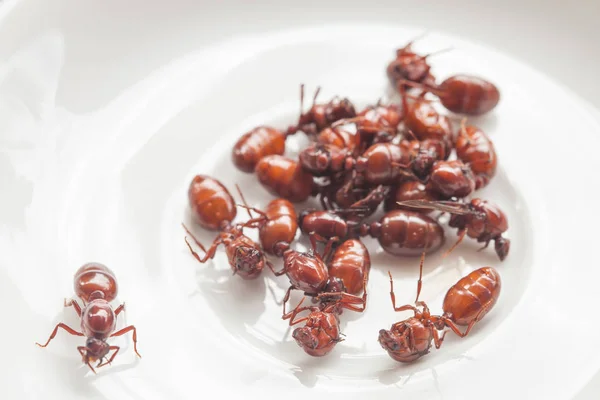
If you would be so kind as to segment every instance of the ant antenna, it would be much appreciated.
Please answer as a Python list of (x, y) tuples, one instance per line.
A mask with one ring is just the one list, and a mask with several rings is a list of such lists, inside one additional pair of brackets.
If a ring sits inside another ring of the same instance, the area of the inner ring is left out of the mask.
[(425, 31), (415, 37), (414, 37), (399, 51), (407, 51), (416, 41), (420, 40), (424, 37), (429, 34), (429, 31)]
[[(425, 59), (431, 56), (442, 54), (451, 51), (455, 49), (453, 47), (449, 47), (439, 50), (435, 51), (420, 57), (421, 59)], [(412, 64), (415, 61), (411, 61)]]
[(313, 107), (315, 106), (317, 98), (321, 90), (321, 88), (322, 87), (318, 86), (315, 92), (313, 99)]

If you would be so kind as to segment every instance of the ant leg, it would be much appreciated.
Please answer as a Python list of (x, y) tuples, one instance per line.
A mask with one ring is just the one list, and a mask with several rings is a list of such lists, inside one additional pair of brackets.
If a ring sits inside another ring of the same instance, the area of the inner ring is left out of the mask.
[(321, 90), (321, 88), (322, 87), (318, 86), (314, 94), (313, 99), (313, 107), (315, 106), (317, 98)]
[(329, 209), (330, 204), (328, 204), (328, 199), (326, 202), (326, 195), (325, 197), (323, 193), (320, 193), (319, 196), (319, 200), (321, 205), (324, 210), (329, 210), (330, 208)]
[[(282, 315), (282, 319), (285, 320), (291, 318), (297, 314), (299, 312), (301, 312), (300, 309), (301, 304), (305, 301), (306, 297), (305, 295), (302, 299), (293, 310), (287, 313), (284, 313), (284, 315)], [(306, 307), (302, 308), (304, 309), (308, 308)]]
[(445, 329), (441, 337), (439, 335), (439, 331), (437, 330), (432, 326), (430, 327), (433, 338), (434, 344), (437, 350), (441, 347), (447, 331)]
[(367, 285), (368, 277), (365, 275), (363, 279), (363, 294), (361, 297), (344, 292), (338, 292), (322, 293), (316, 296), (319, 301), (323, 297), (335, 297), (340, 296), (339, 304), (341, 302), (342, 307), (348, 309), (352, 311), (360, 312), (364, 312), (366, 308), (367, 296)]
[(415, 300), (415, 304), (416, 303), (420, 302), (418, 301), (422, 287), (422, 276), (424, 263), (425, 255), (425, 251), (424, 251), (421, 256), (420, 265), (420, 269), (418, 282), (417, 287), (417, 295)]
[(351, 210), (356, 208), (360, 208), (365, 209), (368, 211), (377, 207), (384, 201), (389, 188), (382, 185), (379, 185), (370, 191), (367, 196), (351, 205), (349, 208)]
[[(260, 217), (254, 218), (247, 221), (242, 224), (242, 227), (257, 228), (262, 223), (266, 221), (266, 215)], [(255, 211), (259, 211), (260, 210), (252, 209)], [(240, 205), (240, 207), (244, 208), (245, 207)]]
[(132, 325), (129, 326), (124, 328), (117, 332), (113, 333), (110, 337), (115, 337), (120, 336), (131, 331), (133, 331), (134, 350), (137, 356), (141, 358), (141, 356), (138, 351), (137, 348), (137, 337), (136, 328)]
[[(366, 294), (363, 294), (363, 296), (358, 296), (354, 295), (344, 292), (328, 292), (317, 295), (318, 300), (326, 299), (329, 297), (340, 297), (339, 302), (343, 307), (354, 311), (363, 312), (365, 308), (366, 304)], [(354, 305), (363, 305), (362, 309)]]
[(451, 252), (455, 250), (455, 249), (462, 241), (466, 235), (467, 233), (467, 228), (462, 228), (464, 229), (460, 229), (459, 232), (458, 238), (455, 244), (448, 250), (444, 253), (442, 257), (444, 258), (448, 256)]
[(64, 302), (64, 307), (68, 307), (72, 306), (75, 310), (78, 316), (81, 317), (81, 308), (77, 301), (73, 299), (69, 299), (68, 301), (65, 297)]
[[(243, 203), (243, 205), (242, 207), (246, 208), (247, 211), (250, 218), (252, 219), (253, 217), (251, 213), (251, 208), (252, 207), (248, 207), (248, 205), (242, 192), (238, 185), (239, 184), (234, 185), (236, 186), (237, 191), (241, 198)], [(256, 211), (257, 210), (253, 209), (252, 210)]]
[(266, 260), (266, 263), (267, 265), (275, 276), (280, 276), (286, 273), (286, 269), (285, 264), (281, 271), (275, 271), (273, 264), (270, 261)]
[[(327, 239), (320, 235), (314, 232), (310, 232), (309, 237), (312, 248), (316, 256), (323, 260), (327, 260), (331, 254), (333, 244), (339, 241), (339, 237), (334, 237)], [(325, 249), (322, 257), (319, 256), (317, 250), (317, 241), (326, 243)]]
[(36, 342), (36, 345), (43, 348), (47, 346), (52, 339), (56, 336), (59, 327), (63, 329), (72, 335), (79, 336), (84, 336), (84, 334), (80, 332), (76, 331), (65, 324), (64, 323), (60, 323), (58, 324), (57, 324), (47, 341), (44, 345), (42, 345)]
[[(317, 242), (327, 243), (332, 239), (329, 239), (315, 232), (310, 232), (309, 235), (313, 249), (316, 253)], [(339, 241), (339, 237), (334, 237), (335, 241)]]
[(456, 334), (462, 338), (466, 337), (469, 333), (475, 324), (475, 323), (479, 321), (481, 316), (491, 308), (489, 306), (481, 309), (474, 319), (469, 323), (464, 333), (460, 332), (458, 327), (453, 321), (446, 317), (443, 318), (443, 320), (448, 327)]
[(123, 312), (121, 311), (125, 311), (125, 303), (122, 303), (119, 307), (118, 306), (116, 310), (115, 308), (115, 316), (119, 315), (119, 313)]
[(350, 179), (338, 190), (342, 190), (344, 195), (348, 196), (353, 188), (354, 188), (356, 179), (357, 177), (357, 173), (355, 169), (353, 169), (351, 175), (351, 179)]
[(492, 241), (490, 240), (486, 240), (485, 245), (481, 247), (481, 248), (477, 250), (479, 252), (484, 250), (488, 247), (490, 242)]
[(312, 310), (315, 308), (313, 307), (308, 306), (302, 307), (300, 307), (306, 298), (306, 296), (305, 296), (292, 311), (282, 316), (282, 319), (290, 319), (289, 324), (289, 326), (292, 326), (308, 320), (308, 317), (304, 317), (297, 320), (295, 320), (296, 316), (300, 313), (307, 310)]
[(111, 346), (109, 347), (109, 351), (111, 350), (115, 350), (111, 357), (104, 362), (96, 366), (98, 368), (102, 367), (107, 364), (111, 364), (114, 359), (118, 353), (120, 349), (120, 347), (118, 346)]
[(396, 300), (393, 285), (393, 279), (390, 271), (388, 271), (388, 274), (390, 278), (390, 295), (393, 307), (395, 311), (400, 312), (398, 311), (413, 310), (416, 314), (418, 310), (413, 306), (411, 305), (406, 305), (399, 307), (396, 306)]
[(197, 261), (201, 263), (205, 263), (208, 259), (212, 259), (215, 255), (217, 247), (224, 242), (220, 237), (215, 240), (207, 252), (204, 247), (194, 236), (190, 234), (192, 238), (199, 247), (205, 252), (205, 256), (201, 259), (198, 253), (193, 250), (190, 244), (186, 238), (184, 238), (185, 242), (193, 256), (197, 259)]
[(290, 297), (291, 291), (291, 290), (295, 289), (293, 285), (291, 285), (288, 289), (283, 299), (283, 315), (287, 314), (286, 313), (286, 304)]

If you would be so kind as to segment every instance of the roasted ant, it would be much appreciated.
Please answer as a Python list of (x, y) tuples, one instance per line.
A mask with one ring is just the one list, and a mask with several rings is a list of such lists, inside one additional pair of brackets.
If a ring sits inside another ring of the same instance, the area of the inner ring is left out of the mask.
[(460, 160), (454, 160), (450, 161), (438, 161), (434, 163), (427, 181), (427, 190), (436, 193), (442, 198), (449, 199), (453, 197), (458, 198), (464, 198), (473, 192), (476, 186), (475, 179), (470, 167), (466, 165)]
[(308, 112), (303, 113), (304, 91), (304, 85), (301, 85), (301, 92), (300, 96), (301, 102), (301, 114), (297, 126), (288, 128), (288, 134), (301, 130), (309, 136), (316, 136), (322, 130), (328, 127), (336, 121), (346, 118), (351, 118), (357, 115), (354, 107), (350, 100), (346, 98), (341, 99), (336, 96), (326, 104), (317, 104), (316, 100), (320, 91), (320, 87), (318, 87), (314, 94), (312, 106)]
[(456, 75), (448, 78), (438, 85), (427, 84), (411, 82), (406, 80), (398, 82), (398, 85), (404, 85), (419, 88), (438, 96), (443, 106), (449, 110), (455, 113), (475, 116), (484, 114), (495, 108), (500, 99), (500, 93), (498, 89), (495, 85), (488, 81), (478, 77), (469, 75)]
[(256, 165), (255, 171), (260, 182), (270, 193), (276, 196), (284, 198), (292, 202), (301, 202), (306, 200), (313, 193), (314, 185), (313, 177), (302, 169), (298, 162), (286, 157), (279, 155), (270, 155), (262, 158)]
[[(405, 363), (414, 361), (430, 352), (432, 340), (437, 350), (442, 346), (446, 331), (440, 337), (439, 332), (447, 327), (460, 337), (464, 338), (469, 334), (476, 322), (480, 321), (483, 317), (493, 306), (498, 298), (500, 287), (499, 275), (492, 269), (488, 267), (475, 271), (459, 281), (448, 291), (444, 304), (444, 312), (443, 316), (431, 315), (427, 303), (418, 300), (422, 285), (422, 273), (424, 261), (424, 254), (422, 254), (415, 306), (408, 304), (397, 308), (391, 272), (388, 272), (390, 279), (390, 296), (394, 310), (398, 312), (412, 310), (415, 316), (393, 324), (390, 330), (380, 329), (379, 334), (379, 343), (394, 360)], [(456, 315), (467, 316), (461, 320), (461, 324), (457, 323)], [(464, 333), (460, 331), (457, 325), (467, 325)], [(478, 288), (477, 284), (483, 284), (482, 289)], [(446, 313), (446, 307), (452, 311)], [(421, 311), (416, 307), (422, 307)]]
[(290, 245), (295, 238), (298, 226), (296, 212), (292, 203), (285, 199), (275, 199), (268, 203), (264, 212), (255, 208), (248, 207), (245, 200), (242, 195), (244, 203), (244, 207), (259, 214), (259, 217), (251, 219), (244, 223), (244, 227), (259, 228), (259, 238), (261, 245), (265, 252), (279, 257), (283, 256), (281, 244)]
[(196, 175), (190, 184), (188, 191), (188, 200), (192, 213), (193, 219), (197, 222), (204, 228), (210, 230), (220, 230), (229, 225), (237, 214), (237, 210), (234, 199), (222, 183), (215, 179), (205, 175)]
[[(305, 299), (304, 297), (294, 309), (281, 317), (285, 320), (289, 319), (289, 325), (292, 326), (306, 321), (305, 326), (297, 328), (293, 331), (292, 336), (300, 347), (308, 354), (315, 357), (321, 357), (327, 355), (334, 348), (336, 344), (342, 341), (341, 336), (339, 322), (339, 315), (343, 308), (358, 312), (362, 312), (365, 310), (367, 297), (366, 283), (366, 276), (363, 283), (364, 289), (363, 296), (359, 297), (350, 295), (348, 293), (334, 292), (323, 293), (317, 296), (321, 300), (318, 305), (307, 307), (300, 307)], [(304, 311), (310, 311), (308, 316), (295, 320), (296, 315)]]
[(384, 211), (390, 211), (396, 209), (407, 209), (413, 211), (418, 211), (426, 214), (431, 212), (431, 210), (417, 210), (401, 206), (398, 202), (409, 200), (424, 200), (433, 201), (440, 200), (438, 195), (434, 192), (427, 190), (427, 186), (418, 181), (406, 181), (395, 188), (392, 192), (390, 196), (386, 197), (384, 205)]
[(235, 166), (240, 170), (244, 172), (250, 173), (254, 172), (256, 165), (262, 157), (269, 155), (283, 155), (285, 148), (286, 134), (275, 128), (268, 126), (258, 126), (241, 136), (233, 147), (232, 154), (232, 159)]
[(357, 295), (366, 290), (365, 284), (368, 280), (371, 265), (369, 252), (365, 246), (360, 240), (354, 239), (350, 239), (343, 242), (335, 251), (328, 264), (330, 277), (341, 279), (346, 292)]
[[(83, 362), (95, 373), (97, 373), (91, 364), (98, 361), (96, 368), (112, 363), (119, 351), (120, 346), (110, 346), (107, 342), (108, 338), (120, 336), (132, 331), (133, 333), (134, 350), (137, 356), (142, 358), (137, 349), (137, 334), (135, 326), (131, 325), (116, 332), (116, 318), (126, 308), (124, 303), (114, 310), (110, 304), (116, 297), (118, 292), (118, 286), (114, 273), (105, 265), (98, 263), (87, 263), (77, 270), (74, 277), (74, 287), (76, 295), (83, 301), (83, 309), (75, 299), (65, 300), (64, 307), (72, 306), (81, 320), (81, 333), (63, 323), (57, 324), (44, 346), (36, 342), (39, 347), (46, 347), (56, 335), (60, 327), (72, 335), (87, 337), (85, 346), (78, 346), (77, 348), (82, 357)], [(108, 355), (110, 351), (114, 351), (109, 358)]]
[(508, 230), (508, 221), (506, 215), (495, 204), (475, 197), (470, 203), (466, 204), (449, 201), (439, 201), (433, 202), (421, 200), (412, 200), (399, 202), (400, 205), (409, 207), (430, 209), (445, 212), (452, 214), (449, 223), (451, 227), (458, 228), (458, 240), (446, 254), (448, 254), (456, 248), (462, 241), (466, 235), (477, 240), (478, 242), (486, 244), (481, 250), (487, 248), (491, 240), (495, 241), (495, 251), (502, 262), (508, 254), (510, 247), (510, 240), (501, 235)]
[(386, 72), (391, 83), (395, 86), (401, 81), (406, 80), (419, 83), (435, 83), (435, 77), (430, 73), (431, 67), (427, 62), (427, 58), (433, 54), (429, 54), (424, 56), (417, 54), (412, 50), (412, 46), (417, 39), (417, 37), (406, 44), (403, 48), (397, 49), (396, 54), (396, 59), (389, 63)]
[(199, 241), (183, 223), (182, 225), (185, 231), (202, 250), (206, 254), (202, 258), (192, 248), (186, 237), (185, 242), (191, 253), (198, 262), (204, 263), (213, 258), (219, 245), (224, 244), (227, 258), (234, 275), (238, 275), (244, 279), (249, 280), (255, 279), (259, 277), (263, 270), (265, 265), (271, 266), (270, 262), (266, 259), (265, 255), (259, 245), (243, 233), (244, 226), (241, 224), (230, 225), (221, 231), (208, 250)]
[(422, 281), (422, 272), (424, 261), (424, 252), (421, 257), (419, 278), (417, 288), (417, 296), (415, 303), (423, 308), (422, 311), (409, 304), (397, 308), (391, 272), (388, 272), (390, 279), (390, 295), (393, 307), (395, 311), (414, 310), (414, 316), (405, 320), (394, 323), (389, 330), (380, 329), (378, 340), (382, 348), (387, 351), (390, 357), (397, 361), (406, 363), (412, 362), (429, 353), (433, 340), (436, 350), (440, 348), (445, 336), (445, 332), (440, 336), (436, 326), (437, 316), (431, 316), (429, 309), (425, 302), (418, 302)]
[(479, 189), (487, 185), (494, 176), (496, 172), (497, 162), (497, 158), (494, 146), (492, 142), (486, 134), (479, 128), (471, 125), (465, 126), (465, 120), (463, 119), (455, 147), (456, 148), (457, 158), (461, 160), (468, 165), (475, 176), (475, 188)]

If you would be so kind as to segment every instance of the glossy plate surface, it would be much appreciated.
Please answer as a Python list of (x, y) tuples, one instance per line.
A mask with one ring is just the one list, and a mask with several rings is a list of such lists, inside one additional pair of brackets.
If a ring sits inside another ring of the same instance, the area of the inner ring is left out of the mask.
[[(232, 276), (223, 252), (205, 266), (197, 263), (186, 249), (180, 222), (189, 220), (186, 192), (191, 178), (198, 173), (216, 176), (233, 192), (238, 183), (250, 204), (261, 208), (271, 199), (254, 177), (237, 171), (230, 162), (230, 148), (238, 136), (260, 123), (286, 127), (298, 117), (298, 87), (302, 81), (310, 92), (322, 85), (320, 100), (340, 95), (349, 97), (360, 108), (389, 94), (384, 68), (398, 47), (424, 31), (414, 27), (356, 23), (287, 30), (248, 36), (237, 36), (173, 57), (100, 104), (72, 101), (80, 66), (69, 63), (73, 42), (66, 30), (52, 30), (15, 44), (0, 68), (0, 170), (4, 199), (0, 214), (0, 295), (5, 305), (2, 339), (6, 362), (1, 369), (11, 398), (197, 398), (205, 393), (294, 398), (322, 398), (331, 390), (353, 398), (375, 395), (423, 399), (466, 398), (506, 399), (518, 386), (523, 397), (570, 399), (600, 366), (600, 347), (587, 339), (600, 327), (593, 305), (598, 303), (596, 283), (600, 275), (587, 251), (596, 245), (597, 209), (593, 207), (594, 189), (584, 172), (599, 171), (600, 122), (588, 108), (545, 76), (493, 49), (433, 30), (414, 47), (424, 53), (450, 47), (454, 49), (431, 59), (437, 77), (446, 77), (458, 72), (479, 74), (499, 85), (503, 99), (493, 114), (469, 120), (483, 128), (496, 144), (500, 168), (496, 179), (476, 196), (496, 202), (508, 215), (512, 248), (507, 260), (499, 262), (491, 248), (477, 253), (478, 245), (468, 240), (445, 260), (438, 253), (427, 258), (422, 297), (437, 314), (446, 291), (457, 279), (484, 264), (498, 268), (504, 283), (498, 304), (465, 340), (449, 336), (441, 349), (408, 366), (392, 362), (377, 342), (377, 331), (411, 315), (392, 311), (387, 270), (392, 270), (401, 303), (414, 299), (419, 259), (390, 257), (372, 240), (366, 240), (373, 262), (367, 313), (341, 316), (345, 339), (326, 359), (309, 358), (293, 341), (278, 304), (288, 286), (285, 276), (274, 280), (270, 273), (251, 283)], [(45, 351), (32, 344), (44, 340), (58, 321), (78, 326), (73, 310), (62, 308), (62, 298), (72, 296), (72, 275), (79, 266), (90, 261), (105, 263), (114, 271), (119, 282), (118, 302), (127, 302), (124, 323), (137, 326), (141, 360), (135, 359), (130, 336), (112, 341), (123, 348), (114, 363), (94, 376), (81, 363), (76, 347), (84, 341), (61, 332)], [(104, 81), (82, 82), (82, 89), (99, 91), (89, 98), (102, 99)], [(287, 154), (293, 157), (306, 140), (296, 136), (290, 140)], [(209, 243), (214, 235), (195, 229), (204, 244)], [(456, 237), (449, 229), (446, 250)], [(110, 27), (92, 27), (99, 33)]]

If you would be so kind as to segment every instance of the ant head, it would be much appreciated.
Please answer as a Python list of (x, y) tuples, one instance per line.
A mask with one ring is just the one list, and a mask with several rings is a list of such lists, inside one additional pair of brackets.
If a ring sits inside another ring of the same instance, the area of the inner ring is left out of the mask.
[[(337, 277), (330, 277), (327, 284), (324, 292), (331, 293), (336, 293), (347, 292), (346, 288), (342, 279)], [(337, 301), (337, 297), (334, 299), (332, 296), (330, 300)]]
[(420, 82), (428, 75), (431, 68), (424, 57), (411, 52), (406, 52), (388, 64), (387, 72), (389, 79), (393, 82), (398, 82), (402, 80), (405, 80), (413, 82)]
[(299, 155), (299, 160), (303, 169), (315, 175), (320, 176), (327, 173), (331, 163), (332, 157), (330, 149), (323, 145), (313, 145), (303, 150)]
[(503, 261), (507, 255), (509, 251), (510, 247), (510, 240), (500, 236), (495, 239), (495, 250), (497, 254), (501, 261)]
[(232, 264), (235, 273), (239, 273), (242, 277), (252, 277), (257, 276), (262, 270), (264, 266), (264, 258), (262, 253), (254, 247), (241, 245), (236, 248)]
[(103, 340), (92, 337), (89, 337), (86, 342), (85, 348), (82, 352), (83, 362), (87, 364), (102, 360), (108, 353), (110, 349), (110, 345)]
[(306, 327), (301, 327), (297, 328), (293, 331), (292, 336), (296, 341), (299, 346), (308, 351), (317, 349), (319, 345), (319, 339), (312, 331), (310, 327), (304, 326)]
[(436, 150), (432, 148), (420, 148), (417, 154), (414, 158), (412, 165), (412, 169), (415, 175), (420, 179), (425, 179), (429, 175), (434, 164), (438, 160), (438, 155)]
[(334, 99), (330, 104), (332, 108), (331, 112), (333, 121), (336, 121), (342, 119), (348, 118), (352, 118), (356, 116), (356, 111), (353, 104), (351, 103), (349, 99), (345, 98), (340, 100)]
[(383, 349), (389, 352), (400, 352), (404, 344), (397, 335), (393, 332), (382, 328), (379, 332), (379, 336), (378, 340), (380, 344)]

